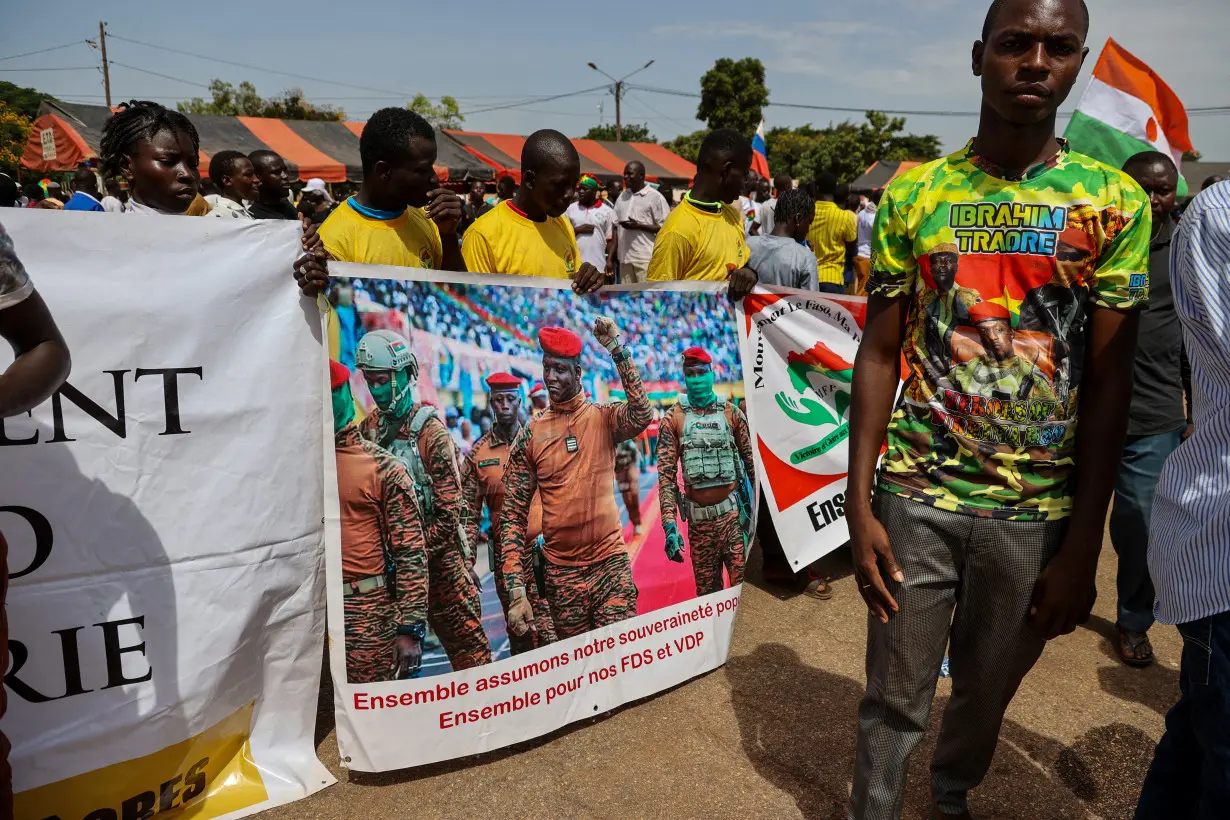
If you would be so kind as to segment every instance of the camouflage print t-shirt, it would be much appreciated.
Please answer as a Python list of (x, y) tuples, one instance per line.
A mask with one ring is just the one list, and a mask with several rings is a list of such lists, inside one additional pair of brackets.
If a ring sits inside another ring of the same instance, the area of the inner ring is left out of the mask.
[(1148, 199), (1131, 177), (1063, 146), (1053, 158), (1014, 178), (972, 153), (972, 142), (962, 151), (918, 167), (891, 182), (877, 211), (868, 294), (911, 297), (903, 354), (908, 368), (907, 381), (891, 420), (879, 481), (880, 489), (964, 514), (1023, 520), (1057, 519), (1070, 514), (1079, 392), (1092, 305), (1127, 311), (1147, 302), (1151, 213)]

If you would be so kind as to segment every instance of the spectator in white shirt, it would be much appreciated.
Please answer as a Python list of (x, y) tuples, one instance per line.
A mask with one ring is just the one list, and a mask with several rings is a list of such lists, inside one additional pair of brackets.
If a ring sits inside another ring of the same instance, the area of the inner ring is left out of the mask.
[(605, 269), (609, 280), (614, 272), (610, 264), (609, 248), (613, 237), (615, 214), (612, 209), (603, 205), (597, 198), (599, 181), (586, 173), (578, 183), (576, 200), (566, 208), (565, 215), (572, 224), (583, 262), (591, 264), (600, 269)]
[(855, 281), (850, 285), (852, 295), (866, 296), (866, 286), (870, 273), (870, 253), (872, 232), (878, 203), (882, 194), (882, 190), (873, 192), (871, 198), (863, 201), (856, 212), (857, 248), (853, 263), (855, 271)]
[(767, 236), (773, 234), (775, 223), (777, 202), (782, 193), (793, 188), (793, 180), (789, 174), (781, 173), (774, 178), (773, 185), (773, 196), (762, 200), (757, 209), (757, 217), (751, 229), (751, 236)]
[(210, 216), (251, 220), (255, 218), (246, 204), (256, 200), (260, 187), (260, 182), (250, 158), (238, 151), (224, 150), (214, 155), (210, 161), (209, 176), (221, 192), (204, 197), (211, 207)]
[(637, 160), (626, 164), (623, 176), (626, 188), (615, 202), (615, 223), (617, 227), (615, 242), (611, 247), (609, 269), (613, 269), (616, 253), (620, 264), (620, 274), (622, 283), (642, 283), (647, 281), (647, 273), (657, 235), (670, 212), (666, 199), (646, 182), (644, 165)]
[(105, 212), (116, 213), (122, 213), (126, 210), (121, 196), (122, 190), (118, 180), (114, 178), (108, 178), (105, 182), (106, 195), (102, 198), (101, 203)]

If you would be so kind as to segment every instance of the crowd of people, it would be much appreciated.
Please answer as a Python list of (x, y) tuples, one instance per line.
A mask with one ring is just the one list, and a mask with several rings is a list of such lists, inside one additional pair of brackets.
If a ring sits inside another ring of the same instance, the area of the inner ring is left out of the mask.
[[(1140, 796), (1137, 819), (1227, 816), (1230, 794), (1230, 570), (1224, 537), (1230, 526), (1230, 408), (1225, 312), (1230, 300), (1230, 183), (1211, 184), (1173, 221), (1177, 170), (1171, 157), (1149, 150), (1116, 168), (1074, 151), (1055, 134), (1056, 112), (1078, 79), (1091, 19), (1084, 0), (993, 0), (971, 56), (983, 95), (977, 134), (967, 147), (893, 179), (878, 202), (847, 199), (831, 175), (821, 174), (811, 189), (752, 181), (750, 141), (733, 130), (715, 129), (700, 146), (693, 185), (673, 209), (630, 162), (608, 216), (595, 214), (597, 189), (581, 180), (578, 151), (562, 133), (544, 128), (524, 141), (521, 182), (496, 204), (465, 202), (434, 179), (435, 133), (422, 118), (401, 108), (374, 113), (359, 140), (365, 177), (358, 190), (319, 221), (290, 204), (285, 162), (270, 151), (218, 163), (216, 205), (200, 195), (197, 134), (188, 118), (150, 102), (121, 106), (104, 128), (100, 165), (104, 179), (124, 180), (132, 213), (302, 219), (305, 235), (293, 276), (308, 296), (328, 289), (330, 260), (562, 278), (580, 295), (617, 281), (717, 281), (739, 300), (759, 282), (810, 283), (823, 292), (867, 292), (867, 321), (853, 374), (847, 515), (857, 587), (868, 608), (867, 690), (858, 712), (857, 749), (849, 817), (899, 818), (909, 757), (927, 729), (938, 669), (949, 654), (953, 686), (930, 771), (934, 818), (968, 817), (968, 795), (989, 771), (1005, 709), (1048, 642), (1088, 621), (1095, 598), (1098, 557), (1112, 497), (1112, 540), (1120, 554), (1118, 652), (1126, 664), (1152, 663), (1147, 633), (1154, 620), (1177, 625), (1185, 640), (1179, 692)], [(63, 380), (69, 360), (52, 322), (0, 233), (0, 330), (20, 354), (1, 378), (0, 404), (6, 415), (36, 406)], [(592, 343), (563, 328), (541, 345), (552, 407), (576, 404), (575, 375), (598, 357)], [(657, 317), (640, 315), (625, 324), (630, 345), (661, 332), (650, 346), (675, 359), (697, 330), (663, 298)], [(384, 295), (418, 322), (449, 330), (457, 305)], [(607, 550), (591, 566), (573, 553), (547, 573), (624, 572)], [(397, 405), (395, 367), (369, 364), (373, 384)], [(633, 358), (608, 326), (597, 341), (617, 368)], [(1181, 321), (1194, 390), (1184, 398), (1174, 326)], [(640, 392), (634, 413), (608, 429), (646, 430), (651, 416)], [(524, 634), (532, 617), (512, 585), (508, 618)], [(494, 314), (511, 316), (500, 292), (473, 291)], [(545, 321), (560, 319), (557, 303), (521, 305)], [(519, 453), (545, 471), (557, 453)], [(455, 562), (437, 570), (464, 585), (465, 566)], [(526, 566), (508, 565), (505, 574), (524, 586)], [(532, 507), (529, 496), (514, 501), (520, 522)], [(794, 249), (806, 240), (815, 264)], [(903, 356), (910, 374), (898, 393)]]

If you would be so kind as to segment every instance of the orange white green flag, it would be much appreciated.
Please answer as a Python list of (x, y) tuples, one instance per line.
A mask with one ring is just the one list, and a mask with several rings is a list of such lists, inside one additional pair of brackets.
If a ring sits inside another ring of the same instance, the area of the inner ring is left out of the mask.
[(1184, 152), (1192, 149), (1185, 108), (1175, 93), (1152, 69), (1113, 40), (1109, 38), (1094, 68), (1090, 83), (1080, 100), (1064, 135), (1074, 150), (1118, 168), (1131, 156), (1142, 151), (1157, 150), (1171, 157), (1180, 171), (1179, 196), (1185, 195), (1187, 187), (1181, 176), (1181, 160)]

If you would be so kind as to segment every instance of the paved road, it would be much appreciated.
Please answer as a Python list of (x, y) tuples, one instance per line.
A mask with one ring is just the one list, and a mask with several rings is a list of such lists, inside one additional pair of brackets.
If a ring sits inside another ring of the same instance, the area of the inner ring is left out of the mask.
[[(783, 600), (758, 581), (758, 556), (753, 555), (729, 662), (711, 674), (653, 698), (509, 750), (417, 769), (374, 775), (347, 772), (339, 766), (328, 691), (318, 720), (319, 754), (342, 782), (310, 798), (264, 815), (277, 820), (311, 818), (575, 818), (841, 818), (853, 762), (855, 711), (862, 689), (865, 611), (849, 576), (836, 580), (834, 600), (819, 603), (800, 595)], [(970, 803), (977, 818), (1130, 818), (1166, 710), (1176, 697), (1181, 645), (1173, 628), (1157, 627), (1153, 635), (1160, 663), (1145, 671), (1123, 668), (1112, 655), (1115, 556), (1105, 545), (1095, 621), (1050, 645), (1009, 710), (992, 770)], [(912, 762), (905, 818), (923, 818), (928, 802), (927, 763), (950, 684), (940, 680), (931, 729)]]

